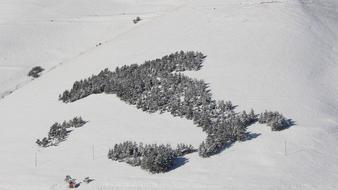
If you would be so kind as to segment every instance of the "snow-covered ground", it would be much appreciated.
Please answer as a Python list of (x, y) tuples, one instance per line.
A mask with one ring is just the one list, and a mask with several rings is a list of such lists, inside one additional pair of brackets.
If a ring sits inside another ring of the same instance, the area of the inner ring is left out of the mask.
[[(338, 85), (338, 68), (337, 64), (338, 56), (338, 2), (334, 0), (282, 0), (278, 1), (240, 0), (102, 0), (97, 2), (86, 0), (61, 1), (17, 0), (0, 0), (0, 85), (2, 93), (25, 80), (25, 85), (0, 101), (0, 190), (22, 189), (27, 190), (66, 189), (63, 180), (67, 174), (79, 179), (89, 176), (97, 179), (89, 185), (81, 184), (80, 189), (235, 189), (242, 190), (261, 189), (265, 190), (276, 189), (333, 190), (338, 189)], [(238, 105), (238, 111), (253, 108), (258, 112), (266, 109), (279, 111), (296, 122), (296, 126), (281, 132), (273, 132), (265, 125), (251, 125), (250, 130), (261, 135), (251, 140), (235, 144), (218, 155), (204, 159), (195, 154), (188, 155), (188, 162), (168, 173), (154, 175), (129, 165), (108, 160), (106, 155), (112, 144), (127, 140), (149, 143), (154, 142), (175, 144), (181, 142), (197, 145), (205, 138), (205, 134), (190, 121), (165, 114), (148, 114), (122, 102), (113, 95), (94, 95), (70, 104), (64, 104), (57, 100), (60, 93), (70, 88), (73, 82), (97, 73), (106, 67), (112, 69), (123, 64), (142, 63), (146, 60), (160, 57), (178, 50), (199, 50), (208, 56), (201, 71), (185, 73), (192, 77), (203, 79), (209, 84), (215, 99), (229, 100)], [(71, 133), (68, 140), (55, 147), (41, 149), (36, 146), (35, 140), (46, 135), (51, 124), (69, 119), (80, 115), (90, 123)], [(31, 81), (24, 77), (28, 70), (34, 65), (41, 65), (48, 69), (41, 78)], [(135, 25), (130, 21), (138, 15), (146, 19)], [(34, 164), (37, 157), (37, 168)], [(96, 46), (101, 41), (102, 46)]]
[(69, 62), (79, 56), (90, 51), (100, 43), (106, 43), (127, 32), (136, 26), (132, 21), (136, 16), (140, 16), (146, 21), (174, 9), (181, 4), (178, 0), (164, 0), (160, 1), (148, 0), (101, 0), (94, 3), (92, 0), (60, 0), (56, 1), (52, 0), (0, 0), (0, 97), (29, 82), (30, 80), (27, 76), (28, 71), (33, 67), (39, 65), (50, 71), (54, 66), (64, 63)]

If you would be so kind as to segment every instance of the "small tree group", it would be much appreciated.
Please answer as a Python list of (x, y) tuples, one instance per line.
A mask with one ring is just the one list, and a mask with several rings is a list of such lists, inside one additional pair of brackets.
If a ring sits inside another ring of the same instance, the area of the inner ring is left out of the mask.
[(70, 128), (76, 128), (81, 127), (88, 121), (84, 121), (81, 117), (76, 117), (67, 122), (65, 121), (61, 124), (56, 122), (51, 126), (49, 131), (48, 133), (48, 137), (45, 137), (40, 140), (41, 139), (37, 139), (36, 143), (40, 146), (42, 147), (55, 146), (66, 139), (71, 131)]
[(278, 112), (266, 111), (263, 113), (261, 113), (258, 119), (258, 122), (262, 124), (266, 124), (271, 127), (272, 130), (275, 131), (279, 131), (287, 128), (293, 125), (293, 122), (289, 119), (287, 119), (281, 114)]
[(172, 149), (170, 145), (163, 145), (151, 144), (143, 145), (142, 143), (138, 144), (130, 141), (127, 141), (119, 144), (115, 144), (114, 148), (109, 150), (108, 154), (108, 158), (117, 161), (121, 162), (125, 162), (133, 166), (141, 166), (141, 168), (148, 171), (152, 173), (157, 173), (166, 172), (170, 170), (173, 166), (176, 158), (196, 151), (191, 145), (179, 144), (176, 149)]

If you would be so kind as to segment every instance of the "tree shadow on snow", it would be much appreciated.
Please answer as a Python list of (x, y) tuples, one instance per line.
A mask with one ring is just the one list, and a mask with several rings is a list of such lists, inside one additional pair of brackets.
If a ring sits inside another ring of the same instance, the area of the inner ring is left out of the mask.
[(174, 164), (170, 171), (177, 169), (179, 167), (183, 166), (185, 164), (189, 161), (187, 158), (183, 157), (179, 157), (175, 159)]
[(295, 121), (291, 119), (287, 119), (288, 124), (289, 125), (284, 128), (287, 129), (297, 124), (296, 123)]
[(259, 133), (249, 133), (248, 132), (246, 141), (249, 140), (255, 139), (256, 138), (262, 134)]

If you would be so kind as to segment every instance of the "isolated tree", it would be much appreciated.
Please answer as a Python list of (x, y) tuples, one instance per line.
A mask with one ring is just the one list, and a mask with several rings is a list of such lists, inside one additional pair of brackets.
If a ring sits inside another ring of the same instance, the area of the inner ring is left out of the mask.
[(41, 74), (42, 70), (43, 71), (45, 70), (40, 66), (36, 66), (34, 67), (29, 71), (28, 76), (35, 77), (33, 78), (38, 78)]

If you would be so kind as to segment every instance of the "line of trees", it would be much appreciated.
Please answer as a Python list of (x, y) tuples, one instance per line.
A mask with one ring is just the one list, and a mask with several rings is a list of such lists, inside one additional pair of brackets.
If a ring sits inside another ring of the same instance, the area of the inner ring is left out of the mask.
[[(183, 117), (189, 120), (193, 120), (194, 124), (202, 128), (207, 134), (206, 140), (202, 142), (199, 148), (199, 155), (203, 157), (208, 157), (218, 153), (236, 141), (245, 141), (249, 136), (246, 128), (259, 120), (258, 115), (252, 110), (248, 113), (244, 111), (242, 112), (235, 112), (235, 106), (229, 101), (217, 101), (213, 99), (207, 83), (202, 80), (193, 79), (186, 76), (181, 73), (183, 71), (196, 71), (200, 69), (206, 56), (199, 52), (195, 52), (191, 51), (187, 52), (180, 51), (163, 57), (159, 59), (148, 61), (140, 65), (134, 64), (127, 66), (117, 67), (114, 72), (105, 69), (98, 74), (74, 83), (72, 89), (64, 91), (58, 98), (65, 103), (73, 102), (90, 95), (100, 93), (115, 94), (122, 100), (146, 112), (152, 113), (159, 111), (160, 113), (167, 112), (171, 113), (174, 117)], [(286, 128), (293, 123), (283, 121), (289, 121), (280, 114), (279, 115), (265, 122), (272, 127), (273, 130)]]
[(115, 144), (114, 148), (110, 149), (108, 153), (108, 158), (115, 161), (124, 162), (130, 165), (135, 166), (139, 166), (143, 169), (148, 171), (152, 173), (157, 173), (166, 172), (172, 169), (174, 165), (176, 158), (197, 151), (192, 145), (178, 144), (176, 149), (174, 149), (169, 145), (165, 145), (149, 144), (143, 145), (142, 143), (138, 144), (136, 142), (126, 141), (119, 144)]
[(85, 123), (86, 125), (87, 121), (85, 121), (80, 117), (76, 117), (71, 120), (67, 121), (65, 121), (62, 123), (54, 123), (50, 128), (50, 129), (48, 133), (48, 137), (45, 137), (40, 140), (41, 139), (37, 139), (36, 142), (39, 146), (44, 147), (55, 146), (66, 139), (72, 130), (71, 128), (77, 128), (82, 127)]

